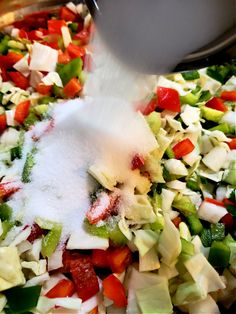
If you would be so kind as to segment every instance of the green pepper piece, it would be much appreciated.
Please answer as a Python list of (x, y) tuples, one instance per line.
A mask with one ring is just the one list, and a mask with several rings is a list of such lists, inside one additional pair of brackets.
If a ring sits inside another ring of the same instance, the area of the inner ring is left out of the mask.
[(230, 129), (227, 123), (223, 123), (221, 124), (220, 124), (217, 126), (210, 128), (209, 131), (213, 131), (217, 130), (222, 132), (226, 134), (229, 134), (230, 133)]
[(29, 183), (31, 180), (31, 178), (30, 178), (33, 166), (35, 165), (34, 154), (36, 151), (36, 149), (33, 149), (32, 151), (27, 154), (26, 160), (23, 168), (22, 177), (22, 182), (27, 183)]
[(164, 167), (163, 168), (163, 177), (166, 182), (174, 180), (173, 179), (171, 175), (168, 170)]
[(170, 146), (168, 147), (167, 148), (165, 152), (165, 154), (168, 158), (169, 159), (174, 159), (175, 157), (175, 155), (171, 147)]
[(45, 257), (49, 257), (52, 255), (56, 248), (59, 242), (62, 230), (62, 226), (59, 224), (55, 224), (53, 228), (50, 230), (46, 236), (43, 236), (41, 253), (45, 259)]
[(14, 147), (10, 149), (11, 161), (15, 160), (16, 159), (20, 159), (22, 156), (22, 147), (18, 146)]
[(32, 112), (31, 112), (24, 121), (24, 125), (27, 129), (31, 126), (34, 125), (38, 120), (39, 122), (39, 118)]
[(213, 97), (212, 96), (209, 90), (206, 90), (202, 91), (200, 96), (199, 98), (199, 102), (204, 102), (209, 100)]
[(184, 79), (187, 80), (194, 80), (200, 78), (199, 72), (196, 70), (191, 70), (193, 71), (189, 71), (183, 72), (181, 73)]
[(12, 208), (6, 203), (2, 203), (4, 204), (0, 204), (0, 218), (2, 221), (7, 220), (9, 221), (11, 219), (12, 213)]
[(225, 235), (225, 225), (222, 223), (218, 223), (214, 224), (211, 224), (211, 230), (212, 240), (215, 240), (220, 241), (224, 239)]
[(8, 51), (8, 41), (10, 40), (10, 36), (6, 35), (5, 35), (1, 41), (0, 44), (0, 53), (2, 54), (6, 54)]
[(61, 99), (65, 98), (64, 92), (62, 87), (58, 87), (58, 86), (54, 84), (53, 87), (53, 94), (54, 94), (56, 98), (63, 98)]
[(56, 100), (54, 97), (46, 96), (40, 98), (39, 97), (38, 104), (42, 105), (43, 103), (44, 105), (47, 104), (55, 102)]
[(201, 234), (201, 241), (204, 247), (210, 247), (212, 242), (212, 238), (211, 231), (210, 229), (203, 229), (202, 233)]
[(0, 237), (0, 241), (4, 240), (6, 236), (9, 231), (13, 226), (14, 224), (12, 222), (5, 220), (6, 221), (2, 221), (2, 227), (3, 231)]
[(58, 73), (64, 85), (66, 85), (72, 78), (77, 77), (79, 76), (82, 70), (83, 62), (81, 58), (76, 58), (66, 64), (57, 64), (57, 66), (56, 70)]
[(224, 268), (228, 266), (229, 261), (230, 257), (230, 249), (227, 245), (222, 242), (218, 241), (213, 241), (212, 245), (211, 246), (208, 258), (208, 260), (211, 264), (212, 266), (216, 267), (220, 267)]
[(100, 226), (98, 227), (95, 225), (90, 224), (86, 218), (84, 221), (84, 227), (87, 232), (95, 236), (97, 236), (103, 238), (109, 238), (109, 231), (107, 225)]
[(187, 196), (183, 196), (179, 197), (177, 196), (174, 200), (172, 206), (177, 209), (185, 216), (187, 216), (191, 214), (196, 214), (196, 208), (194, 204), (192, 203), (191, 199)]
[(212, 121), (218, 123), (219, 123), (219, 122), (224, 115), (224, 112), (207, 107), (203, 106), (202, 105), (201, 110), (202, 117), (206, 119), (207, 120)]
[(199, 96), (195, 94), (191, 93), (189, 93), (183, 96), (180, 96), (181, 103), (184, 104), (188, 104), (192, 106), (193, 106), (198, 102), (199, 98)]
[(196, 235), (201, 233), (203, 229), (203, 226), (200, 220), (197, 216), (198, 215), (191, 214), (193, 215), (190, 215), (186, 217), (190, 231), (192, 235)]
[(188, 188), (194, 191), (200, 191), (201, 189), (198, 182), (194, 180), (190, 179), (191, 180), (188, 180), (186, 185), (187, 187)]
[(77, 32), (78, 27), (78, 23), (74, 22), (72, 22), (68, 24), (69, 29), (73, 32)]
[(127, 239), (121, 231), (118, 225), (117, 220), (115, 223), (115, 221), (110, 224), (111, 223), (108, 223), (109, 237), (112, 242), (116, 245), (121, 246), (126, 244), (128, 240)]
[(5, 293), (10, 311), (11, 309), (13, 313), (24, 313), (34, 309), (37, 305), (38, 301), (41, 291), (41, 286), (32, 286), (30, 287), (15, 287), (11, 289), (5, 291)]
[(160, 113), (153, 111), (153, 112), (146, 116), (146, 120), (148, 124), (154, 135), (157, 135), (160, 129), (161, 125), (161, 117)]

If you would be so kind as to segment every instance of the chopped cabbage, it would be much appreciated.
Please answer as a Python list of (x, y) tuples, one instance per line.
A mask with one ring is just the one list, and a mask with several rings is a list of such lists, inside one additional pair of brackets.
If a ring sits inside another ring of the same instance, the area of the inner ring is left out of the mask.
[(139, 260), (139, 270), (140, 272), (147, 271), (152, 271), (160, 268), (160, 264), (156, 248), (154, 247), (152, 247), (146, 254), (142, 256), (140, 253)]
[(189, 314), (220, 314), (220, 311), (214, 299), (209, 295), (207, 295), (207, 297), (203, 300), (195, 302), (189, 305)]
[(180, 176), (184, 176), (188, 175), (188, 171), (185, 166), (180, 160), (174, 159), (169, 159), (165, 161), (165, 167), (168, 171), (171, 174)]
[(134, 231), (135, 236), (134, 241), (134, 243), (138, 249), (139, 250), (139, 254), (142, 256), (146, 255), (151, 248), (157, 243), (158, 239), (158, 234), (155, 232), (151, 230), (143, 230), (142, 229)]

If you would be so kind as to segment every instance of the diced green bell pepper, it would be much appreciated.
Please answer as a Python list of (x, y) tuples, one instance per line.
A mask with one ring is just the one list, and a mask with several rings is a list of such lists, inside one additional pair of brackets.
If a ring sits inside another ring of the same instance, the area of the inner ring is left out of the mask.
[(128, 240), (127, 239), (121, 231), (118, 225), (118, 220), (117, 222), (109, 224), (108, 223), (109, 236), (110, 240), (116, 245), (121, 246), (126, 244)]
[(12, 313), (16, 314), (25, 313), (34, 309), (37, 305), (38, 301), (41, 291), (41, 286), (32, 286), (30, 287), (15, 287), (11, 289), (5, 291), (5, 294), (7, 299), (7, 303)]
[(200, 96), (199, 98), (199, 102), (202, 102), (210, 100), (212, 96), (210, 92), (211, 91), (205, 90), (203, 91), (202, 91)]
[(202, 233), (201, 234), (201, 241), (204, 247), (210, 247), (212, 242), (212, 238), (211, 231), (210, 229), (203, 229)]
[(78, 23), (74, 22), (72, 22), (68, 24), (69, 29), (73, 32), (76, 32), (78, 28)]
[(189, 80), (194, 80), (200, 78), (199, 72), (196, 70), (191, 70), (193, 71), (189, 71), (183, 72), (181, 73), (184, 79), (188, 81)]
[(222, 223), (217, 223), (215, 224), (211, 224), (211, 233), (213, 242), (215, 240), (220, 241), (224, 239), (225, 235), (225, 225)]
[(57, 66), (56, 70), (58, 73), (64, 85), (66, 85), (72, 78), (77, 77), (79, 76), (82, 70), (83, 62), (81, 58), (76, 58), (66, 64), (57, 64)]
[(228, 124), (227, 123), (224, 123), (220, 124), (217, 126), (210, 128), (209, 131), (213, 131), (217, 130), (222, 132), (226, 134), (229, 134), (230, 133), (230, 129)]
[(98, 227), (95, 225), (89, 223), (87, 219), (85, 219), (84, 222), (84, 227), (87, 232), (95, 236), (97, 236), (103, 238), (109, 238), (109, 232), (107, 226), (107, 225), (100, 226)]
[(6, 203), (2, 203), (4, 204), (0, 204), (0, 218), (2, 221), (7, 220), (9, 221), (11, 219), (12, 213), (12, 208)]
[(31, 175), (32, 169), (35, 164), (34, 156), (35, 150), (33, 150), (27, 154), (26, 160), (23, 168), (22, 175), (22, 182), (27, 183), (29, 183), (31, 179), (30, 177)]
[(20, 159), (22, 156), (22, 148), (21, 146), (18, 146), (14, 147), (10, 149), (11, 161), (15, 160), (16, 159)]
[(175, 157), (175, 155), (171, 147), (170, 146), (168, 147), (167, 148), (165, 152), (165, 155), (170, 159), (174, 159)]
[(212, 245), (211, 246), (208, 258), (208, 261), (215, 267), (220, 267), (224, 268), (228, 266), (229, 261), (230, 257), (230, 249), (227, 245), (222, 242), (218, 241), (213, 241)]
[(196, 212), (196, 208), (192, 201), (191, 200), (188, 196), (177, 196), (174, 200), (172, 204), (173, 207), (177, 209), (185, 216), (187, 216), (191, 214), (195, 214)]
[(157, 135), (160, 129), (161, 125), (161, 118), (160, 113), (153, 111), (153, 112), (146, 116), (146, 120), (148, 124), (154, 135)]
[(42, 116), (43, 116), (47, 113), (48, 109), (49, 106), (46, 104), (40, 104), (34, 107), (34, 111), (37, 115)]
[(198, 102), (199, 98), (200, 97), (196, 94), (190, 93), (187, 94), (183, 96), (180, 96), (181, 103), (184, 104), (188, 104), (193, 106)]
[(53, 97), (48, 96), (44, 96), (44, 97), (39, 98), (38, 103), (40, 105), (44, 105), (42, 104), (46, 105), (50, 103), (52, 103), (56, 101), (57, 100)]
[(224, 115), (224, 112), (210, 108), (203, 106), (202, 105), (201, 110), (202, 117), (206, 119), (207, 120), (212, 121), (218, 123), (219, 123), (219, 122)]
[(7, 234), (13, 226), (14, 225), (13, 222), (12, 222), (5, 220), (6, 221), (2, 221), (2, 229), (3, 231), (0, 237), (0, 241), (4, 240)]
[(199, 183), (197, 181), (190, 179), (187, 181), (186, 187), (187, 185), (187, 189), (188, 188), (194, 191), (200, 191), (201, 189)]
[(35, 124), (39, 119), (33, 112), (30, 112), (26, 119), (24, 121), (24, 125), (27, 129), (31, 126)]
[(10, 36), (6, 35), (5, 35), (1, 41), (0, 44), (0, 53), (2, 54), (6, 54), (8, 51), (8, 41), (10, 40)]
[(42, 241), (42, 246), (41, 253), (45, 259), (45, 257), (49, 257), (52, 255), (56, 248), (60, 240), (62, 230), (62, 226), (59, 224), (55, 224), (53, 228), (52, 228), (45, 237), (44, 235)]
[(186, 217), (190, 231), (192, 235), (196, 235), (201, 233), (203, 229), (203, 226), (200, 220), (197, 216), (198, 215), (191, 214)]

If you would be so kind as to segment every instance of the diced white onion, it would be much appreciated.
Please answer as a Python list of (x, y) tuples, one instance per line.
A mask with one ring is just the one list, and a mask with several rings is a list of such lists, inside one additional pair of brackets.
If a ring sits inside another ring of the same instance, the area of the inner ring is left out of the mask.
[(56, 84), (54, 85), (57, 85), (59, 87), (63, 87), (63, 85), (60, 77), (58, 73), (56, 72), (49, 72), (47, 75), (42, 78), (42, 82), (46, 85), (48, 86)]
[(51, 271), (59, 268), (63, 266), (62, 258), (63, 252), (62, 250), (56, 250), (52, 255), (52, 256), (48, 258), (48, 270)]
[(170, 181), (166, 183), (167, 187), (168, 187), (175, 190), (181, 190), (186, 189), (186, 182), (184, 182), (177, 180), (172, 180), (174, 181)]
[(69, 29), (67, 26), (62, 26), (61, 29), (62, 36), (65, 48), (66, 46), (67, 48), (69, 44), (72, 43), (72, 40)]
[(37, 86), (41, 81), (43, 77), (43, 74), (41, 72), (37, 71), (31, 71), (30, 78), (30, 85), (35, 88), (37, 87)]
[(49, 47), (45, 45), (43, 45), (37, 42), (35, 42), (32, 46), (32, 52), (30, 64), (29, 66), (30, 70), (41, 71), (47, 71), (45, 72), (55, 71), (56, 66), (58, 58), (58, 51)]
[(26, 77), (28, 77), (30, 73), (29, 65), (28, 62), (29, 54), (26, 54), (25, 56), (13, 65), (13, 68), (20, 72), (21, 73)]
[(108, 239), (103, 238), (91, 235), (81, 229), (79, 233), (75, 233), (77, 232), (72, 233), (67, 244), (67, 249), (71, 250), (74, 249), (102, 249), (104, 250), (108, 248), (109, 247), (109, 243)]
[(74, 13), (77, 14), (77, 12), (76, 5), (72, 2), (70, 2), (66, 4), (66, 7)]
[(214, 171), (219, 171), (225, 162), (227, 157), (227, 152), (225, 148), (221, 146), (216, 146), (206, 155), (204, 156), (202, 160), (205, 165), (210, 169)]
[(14, 126), (16, 125), (14, 117), (15, 117), (15, 109), (11, 109), (13, 110), (7, 110), (5, 111), (7, 124), (9, 126)]
[(199, 208), (198, 213), (199, 218), (210, 222), (212, 223), (216, 223), (219, 222), (220, 219), (228, 213), (225, 207), (218, 205), (205, 201), (204, 200)]
[(20, 232), (13, 241), (14, 242), (10, 243), (10, 246), (16, 246), (27, 239), (29, 236), (31, 232), (31, 227), (27, 227), (27, 228)]
[(175, 159), (169, 159), (165, 161), (165, 166), (169, 173), (175, 175), (181, 175), (183, 176), (188, 175), (188, 171), (184, 164), (179, 160)]

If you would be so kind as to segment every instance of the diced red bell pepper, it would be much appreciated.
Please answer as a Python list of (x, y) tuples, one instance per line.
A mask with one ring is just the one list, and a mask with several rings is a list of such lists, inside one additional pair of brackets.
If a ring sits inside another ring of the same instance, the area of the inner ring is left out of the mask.
[(47, 292), (45, 296), (49, 298), (59, 298), (70, 297), (74, 294), (75, 290), (75, 287), (72, 281), (68, 279), (62, 279), (51, 289)]
[(98, 310), (98, 306), (95, 307), (95, 308), (88, 312), (88, 314), (98, 314), (99, 313)]
[(71, 268), (70, 265), (71, 267), (71, 261), (73, 261), (78, 259), (82, 256), (81, 255), (79, 252), (70, 250), (64, 250), (62, 258), (63, 266), (62, 272), (65, 273), (69, 273)]
[(1, 76), (3, 81), (4, 82), (9, 81), (9, 77), (8, 76), (7, 71), (4, 67), (0, 67)]
[(29, 79), (27, 78), (19, 72), (8, 72), (9, 75), (12, 81), (16, 86), (22, 89), (26, 90), (29, 86)]
[(233, 139), (229, 142), (227, 142), (228, 145), (231, 150), (232, 150), (236, 149), (236, 138), (234, 139)]
[(127, 305), (127, 300), (124, 287), (120, 280), (112, 274), (103, 280), (103, 289), (104, 289), (103, 293), (106, 297), (114, 302), (115, 307), (120, 308), (126, 307)]
[(0, 198), (7, 197), (8, 197), (19, 190), (21, 187), (21, 186), (20, 182), (14, 181), (12, 182), (8, 182), (0, 183)]
[(26, 100), (26, 101), (19, 103), (16, 108), (15, 113), (14, 119), (20, 124), (22, 124), (28, 115), (29, 113), (30, 105), (30, 103), (31, 105), (30, 100)]
[(128, 246), (123, 246), (125, 247), (121, 247), (112, 249), (109, 250), (109, 262), (112, 272), (117, 273), (122, 273), (132, 262), (132, 254)]
[(143, 157), (141, 155), (137, 154), (136, 153), (132, 159), (131, 164), (131, 170), (139, 169), (143, 166), (145, 161)]
[(112, 212), (115, 212), (117, 208), (119, 200), (119, 195), (113, 193), (109, 194), (105, 192), (101, 192), (95, 202), (92, 205), (86, 214), (86, 216), (90, 224), (95, 224), (102, 220), (103, 220), (110, 216)]
[(73, 59), (79, 57), (80, 57), (80, 58), (84, 56), (86, 52), (84, 48), (85, 47), (78, 46), (72, 43), (70, 43), (66, 49), (66, 50), (71, 58)]
[(97, 277), (92, 264), (91, 258), (87, 256), (82, 256), (74, 260), (73, 259), (70, 263), (70, 270), (74, 284), (75, 284), (75, 288), (79, 298), (81, 298), (83, 302), (87, 300), (96, 294), (99, 290), (99, 286)]
[(19, 30), (19, 35), (18, 33), (19, 38), (26, 39), (28, 39), (28, 34), (26, 30), (22, 28)]
[(225, 112), (227, 111), (227, 106), (225, 106), (223, 101), (221, 101), (223, 100), (217, 97), (214, 97), (208, 101), (205, 105), (206, 107), (220, 111)]
[(227, 213), (226, 215), (221, 218), (220, 222), (224, 224), (226, 228), (227, 227), (229, 229), (234, 229), (236, 226), (236, 219), (233, 217), (231, 213)]
[(61, 35), (61, 28), (64, 26), (66, 26), (66, 22), (63, 20), (55, 20), (51, 19), (53, 20), (48, 20), (48, 30), (50, 34), (57, 34)]
[(180, 112), (181, 110), (181, 104), (179, 94), (175, 89), (163, 87), (158, 87), (157, 90), (157, 101), (158, 103), (157, 107), (161, 109), (164, 109), (176, 112)]
[(64, 53), (61, 51), (59, 51), (58, 56), (58, 63), (62, 64), (66, 64), (70, 62), (71, 60), (71, 59), (67, 51), (64, 52)]
[(174, 146), (172, 149), (174, 153), (176, 159), (179, 159), (186, 155), (190, 153), (194, 150), (194, 146), (190, 139), (187, 138), (183, 140), (175, 145)]
[(224, 100), (229, 101), (236, 101), (236, 91), (224, 91), (222, 92), (220, 97)]
[(85, 45), (88, 44), (90, 38), (90, 34), (87, 30), (83, 30), (81, 31), (74, 36), (73, 39), (78, 40), (79, 40), (81, 45)]
[(23, 58), (23, 55), (19, 53), (12, 52), (8, 52), (8, 54), (6, 55), (0, 55), (0, 67), (3, 68), (8, 69), (12, 68), (14, 64), (18, 62), (19, 60)]
[(28, 238), (26, 239), (31, 243), (32, 243), (37, 239), (41, 237), (44, 233), (43, 229), (40, 228), (38, 224), (34, 223), (31, 228), (31, 232)]
[(174, 224), (176, 228), (179, 228), (179, 224), (183, 221), (182, 220), (180, 216), (178, 216), (173, 219), (172, 220), (173, 225)]
[(153, 97), (145, 107), (143, 110), (141, 110), (143, 114), (144, 115), (148, 115), (154, 111), (155, 111), (155, 108), (156, 110), (158, 104), (157, 103), (157, 98), (155, 97)]
[(61, 20), (69, 21), (74, 22), (76, 20), (77, 16), (76, 14), (66, 7), (64, 6), (62, 7), (61, 7), (59, 15)]
[(7, 122), (5, 113), (3, 114), (1, 114), (0, 117), (0, 134), (5, 130), (7, 126)]
[(103, 268), (109, 268), (109, 260), (108, 251), (98, 249), (94, 249), (92, 252), (92, 257), (91, 255), (93, 265), (94, 267)]
[(40, 11), (42, 12), (37, 12), (24, 16), (24, 19), (14, 22), (13, 25), (17, 28), (21, 29), (22, 28), (28, 31), (37, 29), (42, 28), (46, 28), (47, 26), (47, 21), (49, 18), (49, 11)]
[(52, 89), (52, 85), (46, 85), (42, 83), (39, 83), (36, 88), (36, 91), (41, 94), (44, 95), (49, 95), (51, 93)]
[(204, 201), (205, 201), (212, 204), (219, 206), (225, 207), (223, 202), (210, 198), (205, 198)]
[(38, 30), (31, 30), (33, 31), (29, 31), (28, 34), (28, 39), (32, 41), (37, 41), (42, 40), (43, 36), (42, 32)]
[(82, 87), (82, 86), (79, 81), (78, 79), (74, 78), (72, 78), (64, 87), (63, 89), (64, 93), (67, 98), (73, 98), (81, 91)]

